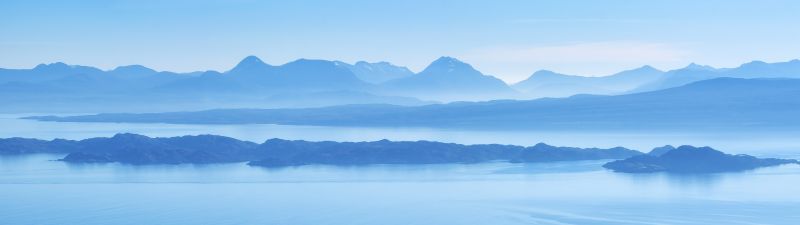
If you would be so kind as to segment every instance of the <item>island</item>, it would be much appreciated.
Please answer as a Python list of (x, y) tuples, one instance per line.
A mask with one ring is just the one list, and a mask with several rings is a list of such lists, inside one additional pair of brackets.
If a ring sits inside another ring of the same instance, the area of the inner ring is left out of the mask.
[(468, 145), (427, 141), (393, 141), (383, 140), (371, 142), (323, 142), (291, 141), (276, 139), (271, 139), (261, 145), (262, 151), (266, 157), (249, 163), (254, 166), (275, 167), (314, 164), (343, 165), (392, 164), (428, 164), (451, 163), (476, 163), (492, 161), (508, 161), (514, 163), (545, 162), (587, 160), (610, 159), (618, 159), (643, 154), (640, 152), (620, 147), (606, 149), (590, 148), (557, 147), (541, 143), (530, 147), (511, 145), (488, 144)]
[(312, 164), (331, 165), (407, 164), (472, 163), (495, 161), (507, 161), (516, 163), (611, 159), (621, 159), (643, 154), (637, 151), (619, 147), (605, 149), (591, 148), (558, 147), (541, 143), (530, 147), (511, 145), (487, 144), (467, 145), (428, 141), (392, 141), (386, 140), (363, 142), (306, 141), (296, 140), (270, 139), (260, 144), (222, 136), (206, 135), (154, 138), (136, 134), (118, 134), (112, 137), (91, 138), (77, 141), (58, 139), (52, 141), (16, 138), (0, 139), (0, 154), (49, 153), (65, 153), (66, 155), (61, 161), (72, 163), (119, 163), (139, 165), (150, 164), (178, 164), (187, 163), (194, 164), (248, 162), (251, 166), (274, 167), (295, 166)]
[(791, 159), (758, 158), (746, 155), (729, 155), (708, 147), (681, 146), (676, 148), (672, 146), (659, 147), (646, 154), (638, 151), (621, 147), (607, 148), (583, 148), (554, 146), (541, 143), (531, 146), (491, 144), (478, 144), (468, 145), (430, 141), (393, 141), (387, 140), (356, 142), (315, 141), (270, 139), (260, 144), (217, 135), (204, 135), (169, 137), (152, 137), (136, 134), (123, 133), (108, 137), (100, 137), (81, 140), (67, 140), (63, 139), (45, 140), (22, 138), (12, 138), (0, 139), (0, 154), (56, 153), (65, 155), (60, 161), (71, 163), (117, 163), (137, 165), (162, 164), (198, 164), (247, 162), (251, 166), (270, 168), (309, 165), (336, 165), (411, 164), (477, 163), (499, 161), (514, 163), (532, 163), (585, 160), (616, 160), (602, 166), (608, 169), (625, 173), (648, 173), (657, 172), (680, 173), (698, 173), (731, 172), (799, 162)]
[(762, 158), (758, 158), (748, 155), (735, 155), (727, 154), (708, 147), (695, 147), (686, 145), (675, 148), (671, 146), (667, 146), (655, 149), (647, 154), (634, 156), (626, 159), (613, 161), (602, 166), (615, 172), (630, 173), (653, 173), (657, 172), (676, 173), (686, 174), (691, 173), (709, 173), (736, 172), (750, 170), (758, 168), (788, 164), (798, 164), (798, 160), (790, 159)]

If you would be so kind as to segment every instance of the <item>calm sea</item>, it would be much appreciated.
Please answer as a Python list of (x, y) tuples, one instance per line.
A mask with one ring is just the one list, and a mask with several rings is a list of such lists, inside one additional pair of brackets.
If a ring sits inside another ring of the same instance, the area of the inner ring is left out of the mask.
[[(273, 169), (250, 167), (244, 164), (141, 166), (113, 164), (71, 165), (56, 161), (62, 155), (39, 154), (0, 157), (0, 224), (331, 224), (699, 224), (800, 224), (800, 165), (787, 165), (740, 173), (688, 176), (657, 174), (622, 174), (609, 172), (600, 167), (605, 161), (527, 164), (496, 163), (431, 165), (383, 165), (348, 167), (308, 166)], [(642, 150), (667, 144), (708, 145), (728, 152), (794, 158), (800, 158), (800, 134), (788, 132), (765, 133), (721, 132), (712, 134), (655, 132), (628, 133), (616, 132), (576, 132), (447, 130), (412, 128), (342, 128), (265, 125), (192, 125), (40, 122), (16, 119), (19, 115), (0, 115), (0, 137), (66, 138), (77, 139), (129, 132), (155, 136), (170, 136), (211, 133), (259, 142), (272, 138), (345, 141), (392, 140), (432, 140), (462, 143), (496, 143), (530, 145), (540, 142), (558, 145), (584, 147), (603, 147), (622, 146)]]

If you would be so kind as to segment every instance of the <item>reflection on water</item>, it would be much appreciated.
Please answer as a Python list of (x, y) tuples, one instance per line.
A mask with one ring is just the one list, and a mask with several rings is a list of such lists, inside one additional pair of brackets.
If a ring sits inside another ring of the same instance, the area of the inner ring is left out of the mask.
[(202, 165), (168, 165), (136, 166), (116, 164), (97, 164), (73, 165), (51, 160), (61, 155), (0, 156), (0, 222), (12, 224), (594, 224), (800, 224), (800, 196), (796, 193), (800, 178), (800, 165), (790, 165), (761, 169), (749, 172), (693, 176), (680, 176), (661, 174), (625, 174), (609, 172), (600, 167), (605, 161), (516, 164), (501, 162), (474, 164), (414, 165), (381, 165), (348, 167), (326, 166), (306, 166), (271, 169), (248, 166), (242, 163)]
[(675, 188), (711, 188), (714, 184), (718, 183), (723, 179), (735, 179), (740, 178), (748, 172), (739, 172), (737, 173), (713, 174), (635, 174), (624, 174), (638, 183), (660, 182), (664, 182)]

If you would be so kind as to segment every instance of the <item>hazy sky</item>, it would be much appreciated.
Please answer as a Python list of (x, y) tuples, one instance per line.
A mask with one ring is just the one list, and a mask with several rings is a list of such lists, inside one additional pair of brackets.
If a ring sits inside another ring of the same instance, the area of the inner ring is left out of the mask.
[(482, 71), (510, 82), (521, 80), (540, 68), (571, 74), (602, 75), (647, 64), (663, 69), (673, 69), (694, 62), (721, 67), (733, 66), (753, 60), (784, 61), (800, 57), (800, 0), (775, 1), (695, 1), (463, 1), (301, 1), (209, 0), (175, 1), (31, 1), (3, 0), (0, 4), (0, 68), (30, 68), (39, 63), (60, 61), (109, 69), (118, 65), (141, 64), (158, 70), (189, 71), (212, 69), (226, 71), (247, 55), (255, 55), (271, 64), (281, 64), (300, 58), (313, 58), (346, 61), (388, 61), (418, 71), (440, 56), (453, 56), (471, 64)]

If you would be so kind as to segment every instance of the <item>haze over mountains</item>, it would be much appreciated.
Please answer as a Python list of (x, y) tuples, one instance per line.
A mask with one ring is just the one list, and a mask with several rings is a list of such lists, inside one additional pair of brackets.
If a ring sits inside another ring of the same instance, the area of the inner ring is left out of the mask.
[(658, 90), (666, 88), (675, 87), (703, 80), (720, 77), (745, 78), (800, 78), (800, 60), (795, 59), (787, 62), (768, 63), (761, 61), (754, 61), (743, 64), (735, 68), (716, 68), (709, 66), (699, 65), (693, 63), (684, 68), (667, 72), (662, 75), (656, 80), (643, 85), (630, 92), (638, 92)]
[(600, 77), (589, 77), (585, 76), (560, 74), (552, 71), (544, 70), (537, 71), (528, 78), (513, 85), (513, 87), (525, 93), (530, 97), (568, 97), (577, 94), (621, 94), (637, 88), (660, 79), (664, 72), (649, 66), (644, 66), (639, 68), (620, 72), (612, 75)]
[(734, 68), (716, 68), (693, 63), (683, 68), (667, 71), (661, 71), (650, 66), (645, 66), (635, 69), (624, 71), (607, 76), (597, 77), (592, 77), (576, 75), (567, 75), (545, 70), (540, 70), (533, 74), (527, 79), (512, 85), (516, 89), (527, 93), (529, 97), (566, 97), (578, 94), (615, 95), (660, 90), (680, 86), (699, 81), (722, 77), (741, 78), (800, 78), (800, 60), (793, 60), (788, 62), (768, 63), (760, 61), (753, 61)]
[(363, 61), (359, 61), (352, 65), (340, 62), (340, 64), (347, 68), (352, 72), (360, 79), (366, 82), (374, 84), (379, 84), (391, 80), (408, 77), (415, 75), (412, 71), (405, 67), (397, 66), (387, 62), (383, 62), (371, 63)]
[(719, 77), (750, 78), (800, 78), (800, 60), (775, 63), (755, 61), (734, 68), (720, 69), (692, 64), (684, 68), (668, 71), (662, 71), (646, 66), (602, 77), (567, 75), (545, 70), (538, 71), (522, 82), (510, 85), (490, 75), (483, 74), (472, 66), (452, 57), (442, 57), (434, 61), (422, 71), (415, 73), (404, 67), (385, 62), (370, 63), (362, 61), (352, 64), (336, 61), (301, 59), (281, 65), (270, 65), (254, 56), (249, 56), (226, 72), (208, 71), (186, 73), (160, 72), (139, 65), (121, 66), (112, 70), (104, 71), (93, 67), (69, 65), (63, 63), (41, 64), (31, 69), (0, 69), (0, 103), (4, 104), (3, 112), (146, 112), (196, 110), (219, 108), (282, 108), (315, 107), (354, 104), (386, 104), (408, 106), (417, 106), (441, 102), (464, 101), (483, 101), (501, 99), (529, 99), (545, 97), (565, 97), (582, 94), (605, 95), (618, 95), (661, 90)]
[(447, 101), (470, 100), (480, 100), (503, 99), (518, 97), (518, 93), (501, 80), (491, 76), (483, 74), (475, 69), (470, 65), (451, 57), (441, 57), (433, 62), (420, 73), (410, 76), (388, 81), (383, 85), (388, 92), (400, 95), (412, 96), (424, 99), (427, 96), (437, 96), (436, 99)]
[(481, 102), (464, 102), (418, 106), (368, 105), (353, 105), (295, 109), (223, 109), (193, 112), (153, 113), (134, 114), (120, 113), (59, 117), (29, 117), (37, 120), (71, 122), (126, 122), (194, 124), (268, 124), (346, 126), (386, 126), (390, 127), (405, 126), (430, 127), (544, 129), (631, 129), (635, 130), (652, 129), (675, 129), (679, 130), (722, 129), (788, 128), (800, 126), (800, 88), (800, 79), (776, 78), (748, 79), (734, 78), (716, 78), (678, 87), (658, 91), (612, 96), (581, 95), (568, 98), (554, 99), (550, 98), (533, 100), (504, 100)]

